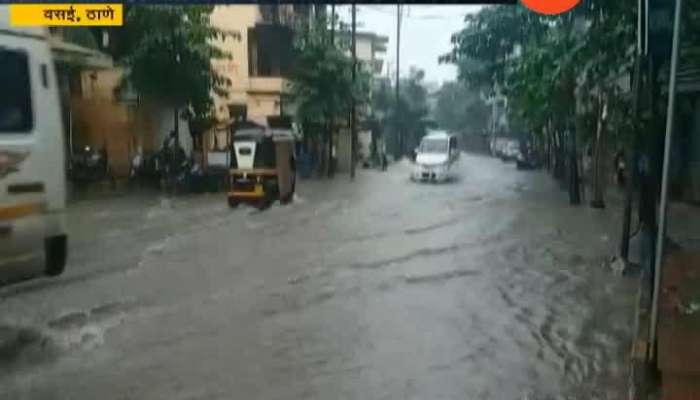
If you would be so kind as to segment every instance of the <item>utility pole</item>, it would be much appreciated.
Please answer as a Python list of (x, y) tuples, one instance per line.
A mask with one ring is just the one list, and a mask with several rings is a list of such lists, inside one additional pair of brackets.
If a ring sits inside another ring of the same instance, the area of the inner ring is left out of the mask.
[(335, 46), (335, 4), (334, 2), (331, 6), (331, 44)]
[[(330, 120), (330, 124), (328, 135), (328, 166), (327, 175), (330, 179), (334, 174), (334, 162), (333, 153), (334, 143), (335, 124), (334, 111), (331, 103)], [(335, 47), (335, 2), (331, 6), (331, 45)]]
[(653, 277), (654, 275), (649, 341), (651, 347), (649, 354), (649, 359), (656, 359), (655, 354), (658, 323), (658, 309), (660, 292), (661, 270), (664, 258), (665, 241), (668, 207), (668, 193), (671, 150), (673, 133), (675, 104), (677, 87), (677, 75), (679, 60), (681, 21), (683, 6), (683, 0), (676, 0), (670, 72), (666, 121), (666, 130), (662, 171), (661, 194), (659, 209), (659, 221), (657, 229), (657, 233), (654, 268)]
[(400, 119), (399, 115), (400, 93), (400, 43), (401, 21), (401, 8), (400, 4), (397, 4), (397, 29), (396, 60), (396, 72), (395, 95), (395, 127), (399, 151), (399, 157), (404, 155), (403, 142), (403, 135), (399, 128), (399, 123)]
[[(357, 160), (357, 126), (356, 103), (354, 92), (351, 105), (351, 171), (350, 169), (351, 179), (355, 179), (355, 172)], [(356, 40), (356, 4), (352, 3), (352, 29), (351, 48), (353, 60), (352, 67), (352, 78), (353, 88), (355, 88), (356, 81), (357, 65)]]
[[(176, 103), (173, 108), (173, 130), (175, 145), (179, 147), (179, 109)], [(179, 65), (181, 62), (179, 51), (177, 44), (177, 38), (174, 27), (171, 27), (171, 38), (173, 49), (173, 56), (175, 63)]]

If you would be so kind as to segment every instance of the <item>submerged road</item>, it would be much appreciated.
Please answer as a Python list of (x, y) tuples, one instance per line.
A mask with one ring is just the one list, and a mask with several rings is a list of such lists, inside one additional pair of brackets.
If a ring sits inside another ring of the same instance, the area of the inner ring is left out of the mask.
[(57, 279), (43, 279), (0, 287), (0, 398), (15, 399), (487, 399), (623, 399), (632, 330), (635, 286), (632, 279), (614, 276), (600, 265), (613, 251), (619, 225), (615, 213), (568, 207), (565, 195), (544, 172), (523, 172), (492, 158), (464, 154), (460, 163), (461, 179), (448, 184), (418, 184), (408, 181), (409, 163), (392, 164), (387, 172), (360, 171), (355, 183), (340, 175), (333, 181), (302, 181), (296, 203), (259, 212), (245, 207), (230, 211), (221, 195), (188, 196), (170, 200), (147, 194), (73, 203), (70, 209), (71, 259), (67, 272)]

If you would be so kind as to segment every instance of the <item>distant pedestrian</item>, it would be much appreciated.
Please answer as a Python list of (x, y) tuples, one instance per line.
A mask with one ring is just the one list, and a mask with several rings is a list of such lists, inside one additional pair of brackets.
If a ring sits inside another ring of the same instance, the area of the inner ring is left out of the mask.
[(626, 180), (625, 173), (626, 168), (625, 155), (624, 151), (620, 150), (616, 154), (614, 161), (614, 165), (616, 176), (616, 183), (620, 186), (625, 185)]

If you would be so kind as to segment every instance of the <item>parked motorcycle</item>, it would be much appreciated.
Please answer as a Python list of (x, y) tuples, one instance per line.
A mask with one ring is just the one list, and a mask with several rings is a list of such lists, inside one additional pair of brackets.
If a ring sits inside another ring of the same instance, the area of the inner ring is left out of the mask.
[(97, 182), (109, 177), (109, 171), (106, 150), (96, 150), (87, 145), (86, 147), (77, 152), (72, 155), (70, 162), (69, 176), (72, 181), (82, 183)]
[(163, 185), (166, 190), (180, 193), (188, 191), (190, 186), (193, 167), (191, 161), (187, 156), (183, 148), (178, 145), (163, 147), (157, 155), (156, 160), (157, 169), (161, 178)]

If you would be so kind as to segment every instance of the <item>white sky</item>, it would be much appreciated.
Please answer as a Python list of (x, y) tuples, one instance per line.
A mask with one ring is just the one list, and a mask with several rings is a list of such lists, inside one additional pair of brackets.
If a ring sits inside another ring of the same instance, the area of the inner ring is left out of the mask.
[[(442, 5), (438, 6), (416, 5), (403, 5), (401, 33), (401, 75), (406, 74), (412, 65), (424, 70), (426, 74), (425, 80), (440, 83), (444, 81), (456, 79), (456, 69), (453, 65), (438, 64), (438, 57), (450, 51), (451, 47), (450, 40), (452, 34), (462, 29), (464, 16), (477, 11), (482, 7), (477, 5)], [(357, 31), (369, 31), (389, 37), (387, 52), (383, 57), (386, 65), (390, 66), (394, 75), (396, 55), (396, 5), (357, 5)], [(343, 22), (351, 23), (351, 6), (337, 6), (336, 11)]]

